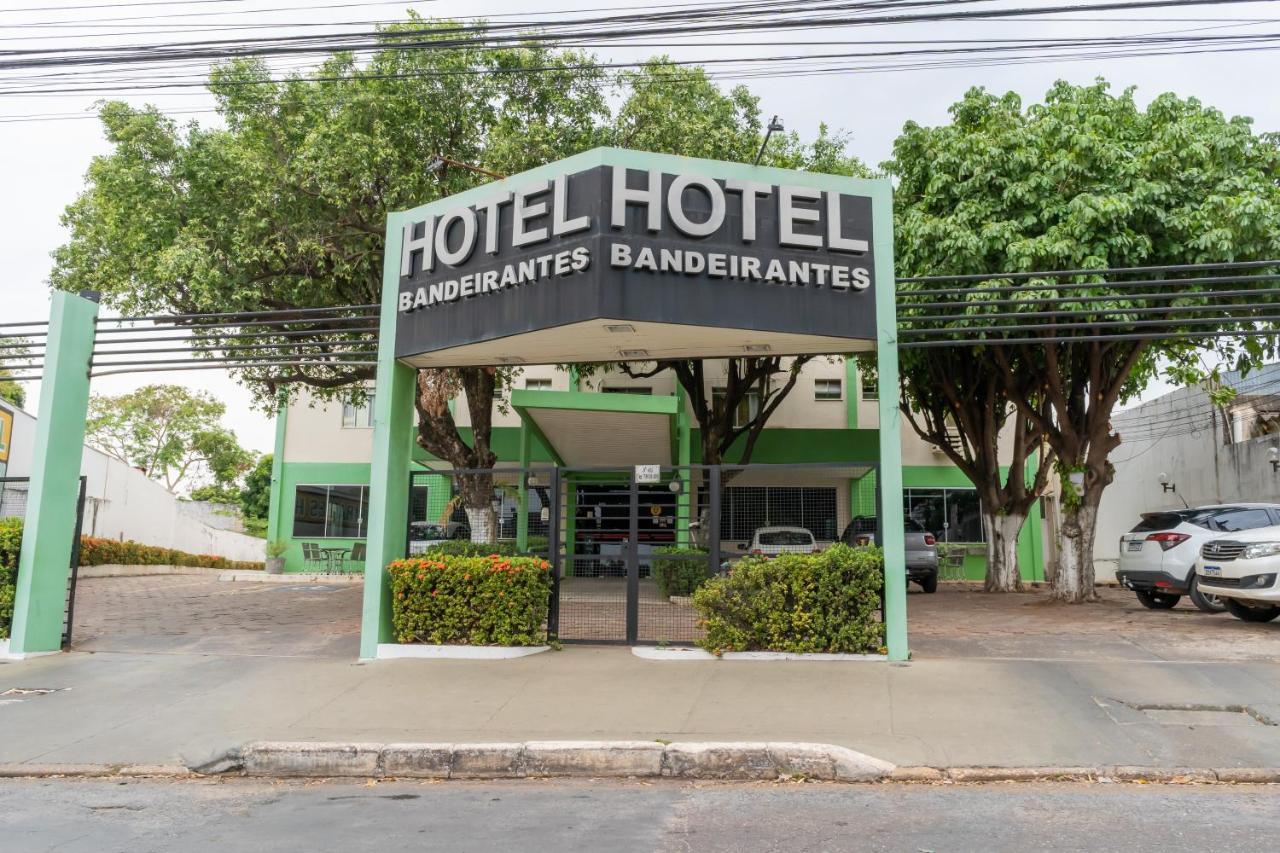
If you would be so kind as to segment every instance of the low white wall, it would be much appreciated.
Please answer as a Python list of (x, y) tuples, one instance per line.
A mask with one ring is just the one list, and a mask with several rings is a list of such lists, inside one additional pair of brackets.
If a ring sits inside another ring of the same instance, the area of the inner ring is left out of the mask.
[[(83, 534), (118, 540), (127, 540), (199, 554), (211, 554), (242, 561), (263, 561), (265, 541), (242, 533), (218, 529), (205, 523), (189, 509), (190, 503), (181, 501), (164, 487), (133, 468), (90, 447), (85, 447), (80, 471), (87, 479)], [(9, 477), (28, 477), (31, 470), (36, 417), (20, 410), (15, 413), (14, 440), (8, 471)]]

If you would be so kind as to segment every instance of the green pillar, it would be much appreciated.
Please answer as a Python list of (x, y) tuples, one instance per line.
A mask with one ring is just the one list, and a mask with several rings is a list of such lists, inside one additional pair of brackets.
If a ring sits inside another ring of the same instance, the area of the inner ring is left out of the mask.
[(392, 561), (404, 557), (406, 544), (411, 455), (414, 425), (413, 399), (417, 371), (395, 360), (396, 310), (402, 223), (395, 215), (388, 218), (384, 265), (374, 417), (373, 449), (370, 474), (370, 492), (360, 653), (362, 660), (375, 658), (379, 642), (392, 642), (390, 593), (385, 567)]
[(677, 446), (677, 464), (685, 467), (678, 474), (684, 480), (683, 487), (677, 496), (676, 509), (677, 545), (681, 547), (689, 547), (691, 543), (689, 527), (691, 516), (691, 504), (694, 485), (689, 467), (691, 460), (691, 426), (686, 404), (686, 397), (683, 388), (679, 388), (677, 394), (680, 405), (676, 418)]
[(275, 424), (275, 434), (271, 472), (270, 495), (267, 535), (269, 541), (284, 541), (286, 537), (282, 528), (284, 516), (284, 480), (283, 469), (285, 454), (285, 442), (288, 412), (287, 398), (282, 394), (277, 406)]
[(566, 557), (564, 562), (563, 577), (574, 576), (575, 562), (573, 555), (576, 550), (576, 484), (572, 475), (566, 475), (562, 478), (561, 487), (565, 495), (566, 515), (564, 525), (565, 534), (562, 546)]
[(516, 535), (517, 539), (517, 548), (522, 552), (528, 550), (528, 470), (531, 458), (531, 433), (522, 415), (520, 431), (519, 455), (520, 479), (518, 487), (518, 510)]
[(909, 658), (907, 626), (906, 585), (902, 473), (901, 418), (898, 406), (899, 388), (895, 276), (893, 264), (892, 201), (890, 190), (876, 191), (873, 199), (875, 224), (877, 358), (880, 467), (877, 478), (881, 499), (880, 525), (883, 535), (886, 643), (890, 660), (903, 661)]
[(89, 395), (89, 368), (92, 355), (98, 309), (97, 300), (56, 290), (53, 294), (45, 353), (35, 442), (11, 630), (10, 652), (19, 655), (55, 652), (60, 650), (67, 595)]
[(580, 385), (580, 371), (578, 365), (573, 365), (569, 367), (568, 378), (568, 391), (577, 391), (581, 390)]

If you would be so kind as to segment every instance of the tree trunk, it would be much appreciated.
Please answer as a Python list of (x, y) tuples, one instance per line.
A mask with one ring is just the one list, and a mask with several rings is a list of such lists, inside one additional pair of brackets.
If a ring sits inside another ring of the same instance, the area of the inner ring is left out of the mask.
[(987, 541), (987, 566), (984, 588), (985, 592), (1017, 592), (1023, 590), (1017, 558), (1018, 537), (1027, 517), (1026, 513), (1001, 512), (991, 513), (984, 508), (982, 519)]
[(1068, 603), (1083, 603), (1097, 599), (1093, 555), (1097, 515), (1102, 488), (1086, 489), (1085, 494), (1077, 501), (1062, 500), (1060, 513), (1058, 558), (1058, 570), (1054, 579), (1052, 597), (1056, 600)]
[(493, 478), (491, 474), (472, 474), (457, 474), (457, 485), (470, 529), (470, 541), (477, 543), (491, 544), (497, 542), (499, 533), (496, 514), (493, 508), (494, 493)]

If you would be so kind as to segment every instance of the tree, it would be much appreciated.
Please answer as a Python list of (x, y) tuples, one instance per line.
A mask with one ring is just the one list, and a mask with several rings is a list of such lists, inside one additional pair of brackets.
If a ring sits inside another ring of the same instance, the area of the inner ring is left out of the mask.
[[(242, 60), (215, 68), (209, 86), (227, 128), (178, 127), (157, 110), (108, 102), (100, 112), (112, 153), (92, 161), (86, 190), (63, 214), (72, 238), (54, 254), (53, 285), (66, 290), (98, 289), (105, 303), (129, 313), (247, 311), (372, 304), (380, 300), (386, 214), (464, 191), (488, 179), (462, 169), (427, 169), (435, 153), (502, 173), (515, 172), (598, 145), (607, 110), (605, 78), (579, 54), (542, 47), (422, 49), (424, 43), (453, 36), (433, 32), (456, 25), (413, 18), (384, 32), (388, 45), (404, 39), (420, 49), (383, 49), (362, 65), (351, 54), (337, 54), (307, 75), (276, 82), (264, 62)], [(470, 368), (425, 372), (418, 398), (420, 446), (461, 469), (489, 468), (493, 464), (487, 416), (474, 417), (467, 437), (435, 394), (465, 389), (472, 414), (489, 411), (506, 372)], [(277, 391), (305, 387), (317, 397), (345, 396), (375, 375), (372, 367), (263, 368), (240, 371), (266, 408), (278, 405)], [(318, 337), (237, 338), (234, 328), (218, 343), (246, 347), (236, 355), (251, 359), (286, 341), (324, 352)], [(470, 507), (488, 508), (493, 495), (482, 478), (464, 481)], [(332, 337), (335, 324), (317, 321), (289, 326)]]
[[(613, 122), (613, 145), (693, 157), (752, 163), (760, 149), (762, 126), (758, 98), (742, 85), (723, 93), (709, 78), (703, 69), (670, 65), (663, 56), (622, 77), (630, 93)], [(720, 464), (734, 448), (734, 462), (749, 464), (758, 439), (768, 421), (795, 386), (802, 369), (813, 357), (764, 356), (726, 359), (722, 386), (717, 367), (712, 380), (707, 360), (688, 359), (586, 366), (585, 375), (615, 369), (633, 378), (652, 377), (670, 370), (680, 383), (699, 428), (702, 464)], [(762, 164), (776, 167), (864, 177), (871, 175), (861, 161), (847, 153), (848, 134), (832, 134), (824, 124), (815, 139), (807, 144), (794, 132), (774, 136), (763, 153)], [(708, 394), (708, 379), (718, 385)]]
[(178, 385), (150, 385), (129, 393), (113, 396), (94, 395), (90, 401), (86, 431), (88, 443), (160, 482), (172, 491), (193, 481), (225, 487), (235, 482), (251, 465), (252, 455), (240, 446), (233, 432), (221, 426), (220, 421), (226, 411), (225, 405), (204, 392), (191, 392)]
[(263, 454), (244, 476), (243, 487), (239, 493), (238, 502), (245, 517), (264, 519), (269, 516), (273, 459), (273, 454)]
[(26, 399), (25, 391), (19, 383), (6, 378), (12, 375), (10, 372), (4, 369), (0, 369), (0, 398), (9, 402), (18, 407), (23, 407)]
[[(1163, 94), (1142, 111), (1129, 90), (1115, 97), (1100, 80), (1092, 86), (1054, 85), (1042, 103), (1024, 110), (1015, 93), (998, 97), (976, 88), (952, 108), (953, 124), (930, 129), (909, 123), (896, 143), (890, 170), (899, 177), (898, 240), (900, 272), (950, 274), (1184, 264), (1272, 258), (1280, 247), (1280, 153), (1275, 135), (1255, 136), (1247, 118), (1229, 118), (1195, 100)], [(1093, 542), (1098, 504), (1115, 471), (1107, 458), (1122, 439), (1109, 426), (1113, 409), (1138, 391), (1165, 365), (1180, 379), (1196, 377), (1199, 352), (1213, 347), (1246, 368), (1274, 348), (1274, 340), (1194, 337), (1206, 327), (1186, 323), (1179, 311), (1133, 314), (1142, 292), (1115, 286), (1103, 275), (1076, 278), (1073, 293), (1096, 301), (1053, 305), (1085, 321), (1158, 320), (1142, 330), (1168, 335), (1160, 340), (1073, 341), (979, 347), (948, 355), (939, 350), (907, 356), (908, 364), (928, 364), (923, 376), (954, 372), (968, 360), (981, 363), (968, 391), (986, 391), (981, 407), (938, 400), (910, 378), (903, 387), (920, 393), (925, 408), (943, 412), (974, 446), (991, 446), (1001, 425), (1013, 416), (1015, 436), (1046, 445), (1062, 482), (1060, 562), (1054, 583), (1055, 598), (1074, 603), (1093, 598)], [(957, 303), (957, 330), (1000, 307), (989, 303), (994, 288), (1022, 309), (1044, 309), (1058, 282), (1032, 278), (1014, 288), (1006, 281), (976, 283)], [(1209, 305), (1202, 286), (1189, 279), (1176, 305)], [(1054, 337), (1049, 328), (1009, 337)], [(1079, 494), (1070, 482), (1072, 474), (1084, 475)]]

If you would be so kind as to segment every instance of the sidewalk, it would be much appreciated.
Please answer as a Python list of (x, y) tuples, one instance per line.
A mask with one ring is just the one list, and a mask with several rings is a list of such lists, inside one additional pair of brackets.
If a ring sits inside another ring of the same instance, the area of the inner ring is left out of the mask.
[[(510, 661), (386, 661), (361, 665), (335, 658), (118, 652), (76, 653), (0, 665), (0, 694), (11, 688), (52, 689), (50, 693), (0, 696), (0, 763), (113, 763), (198, 765), (249, 741), (480, 742), (543, 740), (797, 741), (839, 744), (902, 766), (1033, 766), (1280, 767), (1280, 727), (1266, 723), (1280, 721), (1280, 663), (1269, 661), (1053, 661), (961, 658), (920, 660), (909, 664), (797, 662), (653, 662), (637, 659), (626, 647), (573, 647)], [(1237, 710), (1172, 710), (1171, 705)]]

